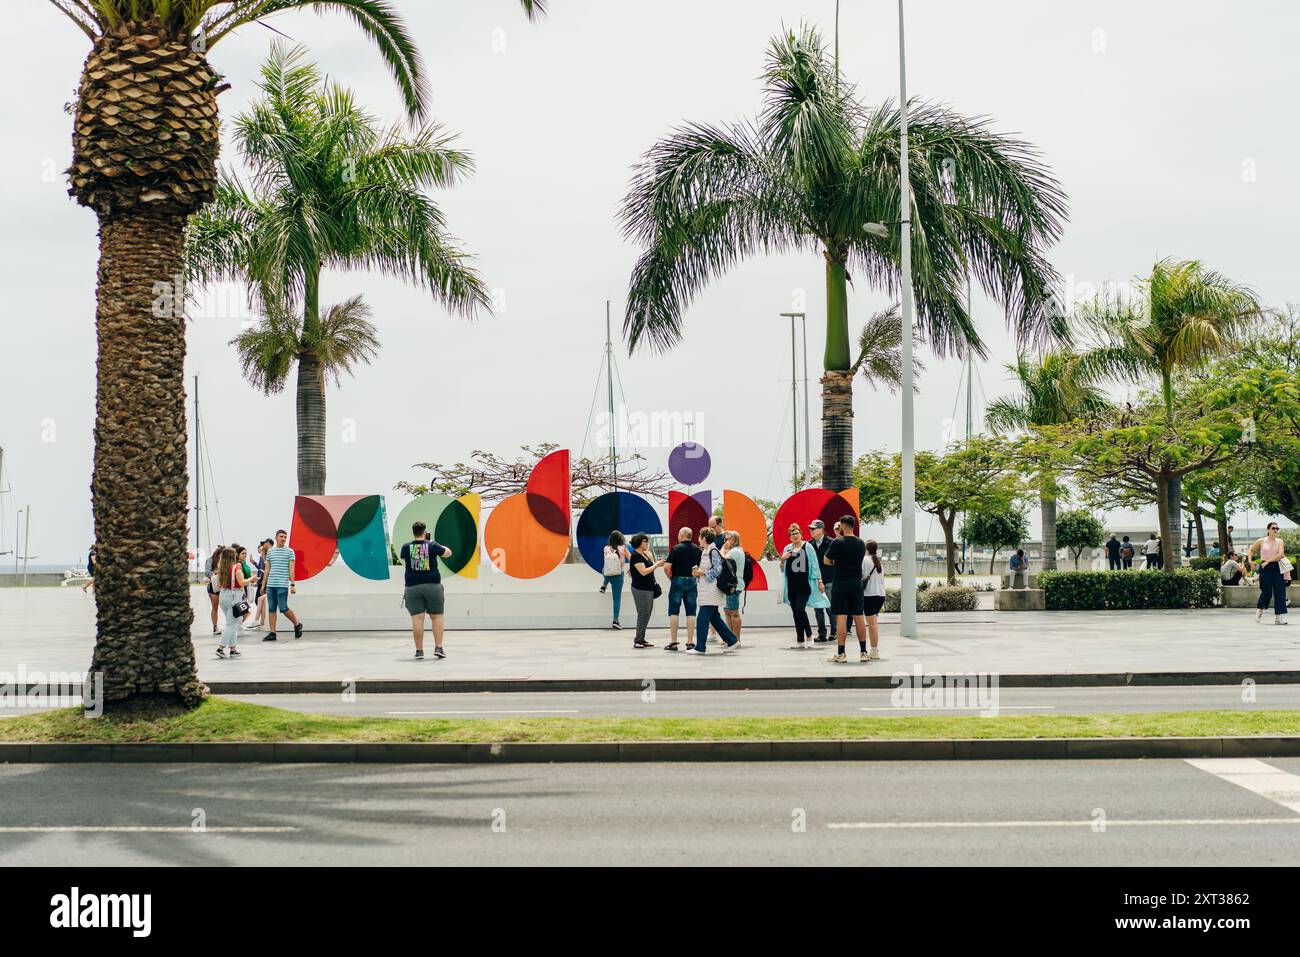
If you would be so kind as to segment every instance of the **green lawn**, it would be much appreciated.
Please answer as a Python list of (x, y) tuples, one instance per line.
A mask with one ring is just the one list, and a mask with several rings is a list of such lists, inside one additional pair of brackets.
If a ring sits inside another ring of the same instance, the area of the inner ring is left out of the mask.
[(468, 719), (405, 719), (312, 715), (213, 697), (189, 714), (149, 720), (84, 719), (77, 708), (0, 720), (0, 742), (292, 742), (296, 741), (395, 742), (503, 742), (928, 739), (1211, 736), (1226, 735), (1300, 735), (1300, 711), (1213, 711), (1035, 716), (875, 717), (598, 718)]

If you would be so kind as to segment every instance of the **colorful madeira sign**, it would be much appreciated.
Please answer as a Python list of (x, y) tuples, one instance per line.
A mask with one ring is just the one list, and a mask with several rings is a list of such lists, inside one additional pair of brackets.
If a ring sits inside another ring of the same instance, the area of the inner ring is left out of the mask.
[[(436, 540), (452, 548), (451, 560), (439, 559), (445, 572), (476, 579), (480, 562), (479, 531), (481, 498), (472, 493), (457, 497), (431, 493), (415, 498), (400, 511), (389, 530), (383, 496), (300, 496), (296, 497), (289, 544), (297, 553), (297, 579), (309, 579), (331, 564), (336, 553), (353, 572), (367, 579), (384, 580), (390, 577), (390, 542), (406, 542), (413, 522), (422, 521)], [(533, 469), (524, 491), (499, 502), (489, 515), (481, 538), (487, 557), (496, 570), (516, 579), (538, 579), (562, 564), (568, 552), (572, 524), (569, 450), (557, 450), (542, 458)], [(612, 532), (661, 534), (664, 528), (653, 504), (635, 493), (616, 491), (599, 496), (585, 507), (576, 523), (576, 543), (583, 560), (598, 573), (603, 567), (603, 548)], [(857, 515), (857, 490), (838, 493), (808, 488), (789, 497), (776, 511), (772, 532), (778, 553), (789, 543), (787, 528), (794, 522), (805, 528), (820, 517), (828, 527), (845, 514)], [(761, 551), (769, 530), (765, 517), (755, 500), (730, 488), (721, 493), (726, 527), (739, 533), (747, 556)], [(705, 527), (712, 512), (712, 493), (706, 490), (694, 494), (669, 491), (667, 527), (674, 542), (676, 529)], [(669, 468), (677, 479), (691, 485), (707, 477), (710, 462), (704, 447), (687, 443), (673, 450)], [(768, 588), (760, 565), (756, 564), (752, 591)]]

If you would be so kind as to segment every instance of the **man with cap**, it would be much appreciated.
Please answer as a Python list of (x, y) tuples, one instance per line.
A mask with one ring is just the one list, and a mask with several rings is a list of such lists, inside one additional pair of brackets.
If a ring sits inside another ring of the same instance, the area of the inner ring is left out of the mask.
[[(810, 523), (811, 542), (820, 564), (821, 577), (825, 585), (826, 596), (829, 601), (832, 585), (831, 576), (831, 567), (825, 563), (824, 558), (827, 550), (831, 543), (831, 538), (826, 535), (824, 520), (816, 519)], [(830, 616), (828, 610), (819, 607), (814, 609), (818, 628), (818, 634), (815, 641), (823, 643), (829, 641), (828, 634), (828, 620)]]

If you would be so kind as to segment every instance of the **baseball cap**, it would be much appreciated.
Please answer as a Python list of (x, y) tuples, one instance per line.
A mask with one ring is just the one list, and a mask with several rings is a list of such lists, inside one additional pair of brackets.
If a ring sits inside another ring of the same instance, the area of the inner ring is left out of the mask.
[(809, 528), (823, 528), (824, 530), (825, 525), (824, 521), (820, 519), (814, 519), (810, 524)]

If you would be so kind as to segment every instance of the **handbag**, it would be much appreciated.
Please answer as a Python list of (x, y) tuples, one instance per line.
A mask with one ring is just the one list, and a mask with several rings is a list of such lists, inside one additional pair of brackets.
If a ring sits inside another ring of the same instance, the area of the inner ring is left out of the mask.
[(251, 610), (249, 602), (245, 600), (240, 600), (231, 606), (231, 613), (232, 617), (241, 618), (248, 614)]
[(653, 584), (653, 597), (657, 599), (662, 596), (663, 591), (661, 586), (659, 582), (655, 581)]

